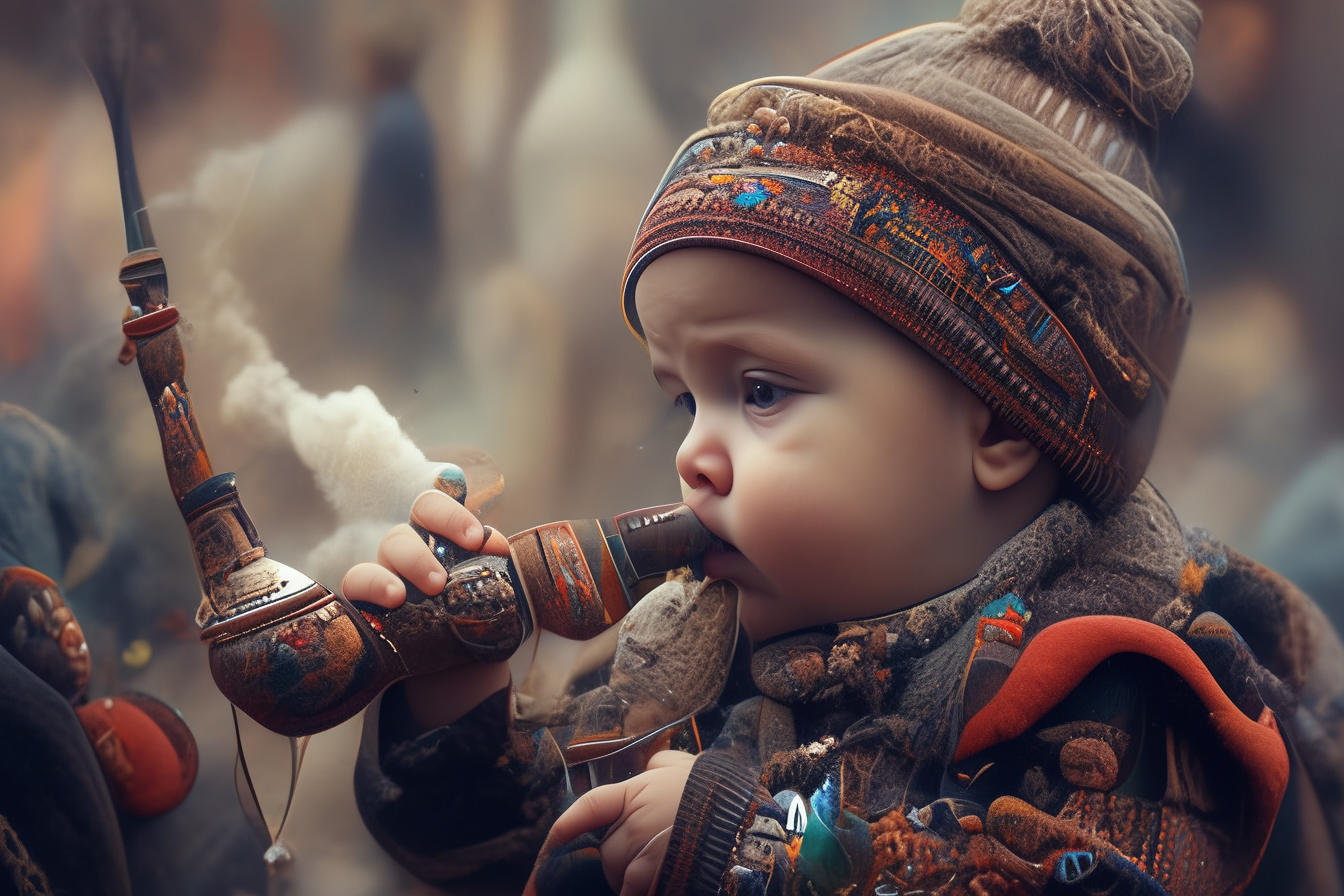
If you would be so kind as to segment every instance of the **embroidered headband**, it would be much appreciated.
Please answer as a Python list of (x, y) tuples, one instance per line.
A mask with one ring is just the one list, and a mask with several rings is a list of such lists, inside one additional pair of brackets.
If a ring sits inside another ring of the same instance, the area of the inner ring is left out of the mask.
[(694, 139), (678, 153), (642, 221), (629, 260), (623, 290), (625, 318), (633, 331), (643, 339), (634, 301), (637, 278), (656, 257), (680, 247), (710, 246), (747, 251), (793, 267), (851, 298), (936, 356), (1009, 422), (1041, 448), (1087, 495), (1101, 500), (1123, 487), (1115, 453), (1125, 439), (1126, 420), (1102, 389), (1079, 348), (1057, 316), (980, 229), (931, 194), (890, 169), (877, 164), (853, 165), (824, 151), (787, 142), (788, 124), (766, 110), (744, 126)]

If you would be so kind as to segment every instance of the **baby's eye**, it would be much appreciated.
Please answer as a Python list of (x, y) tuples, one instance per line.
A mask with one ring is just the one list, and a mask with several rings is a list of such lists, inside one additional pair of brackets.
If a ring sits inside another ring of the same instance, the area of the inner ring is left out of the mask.
[(690, 392), (682, 392), (674, 400), (672, 405), (683, 408), (694, 418), (696, 410), (696, 405), (695, 400)]
[(789, 389), (772, 383), (761, 381), (751, 383), (746, 402), (757, 409), (765, 410), (770, 408), (790, 395), (795, 394), (796, 390)]

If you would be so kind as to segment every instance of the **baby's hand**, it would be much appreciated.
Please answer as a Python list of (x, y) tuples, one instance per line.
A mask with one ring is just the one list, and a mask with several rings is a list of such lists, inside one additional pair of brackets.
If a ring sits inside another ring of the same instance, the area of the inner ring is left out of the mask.
[[(341, 589), (346, 598), (394, 609), (406, 600), (406, 589), (399, 575), (426, 594), (437, 595), (448, 581), (445, 571), (421, 537), (407, 524), (400, 524), (389, 530), (380, 543), (377, 563), (361, 563), (351, 568), (343, 579)], [(473, 664), (407, 680), (404, 693), (412, 717), (422, 729), (428, 730), (454, 722), (488, 696), (509, 684), (509, 670), (506, 662)], [(419, 495), (411, 507), (410, 521), (472, 552), (508, 556), (508, 541), (494, 530), (486, 542), (484, 526), (464, 506), (443, 492), (431, 489)]]
[[(669, 750), (656, 753), (650, 760), (646, 771), (626, 781), (594, 788), (583, 795), (555, 821), (541, 854), (563, 846), (587, 831), (610, 825), (599, 847), (604, 874), (612, 889), (621, 896), (644, 896), (653, 892), (667, 849), (670, 832), (695, 756), (685, 752)], [(524, 892), (526, 896), (536, 896), (535, 871)]]
[[(445, 571), (423, 540), (408, 524), (399, 524), (388, 531), (379, 544), (378, 563), (361, 563), (351, 568), (342, 580), (341, 590), (347, 599), (364, 601), (391, 609), (399, 606), (406, 600), (406, 589), (399, 576), (403, 577), (422, 592), (433, 596), (441, 591), (447, 580)], [(508, 556), (508, 541), (493, 530), (486, 543), (484, 526), (464, 506), (440, 491), (428, 490), (418, 496), (411, 508), (410, 521), (451, 541), (458, 546), (474, 552)]]

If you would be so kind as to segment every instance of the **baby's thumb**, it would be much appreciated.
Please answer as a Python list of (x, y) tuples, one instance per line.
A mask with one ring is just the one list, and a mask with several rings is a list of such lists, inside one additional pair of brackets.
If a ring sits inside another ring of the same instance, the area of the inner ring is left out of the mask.
[(662, 865), (667, 852), (672, 828), (668, 827), (652, 838), (627, 866), (619, 896), (653, 896), (656, 890)]

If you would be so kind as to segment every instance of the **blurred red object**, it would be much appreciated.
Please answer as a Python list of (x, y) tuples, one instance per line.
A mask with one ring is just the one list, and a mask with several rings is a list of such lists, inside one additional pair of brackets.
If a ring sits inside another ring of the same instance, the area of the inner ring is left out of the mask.
[(114, 801), (118, 808), (130, 814), (143, 817), (157, 816), (171, 810), (183, 801), (194, 783), (198, 767), (197, 745), (186, 723), (175, 710), (158, 700), (145, 694), (130, 692), (114, 697), (102, 698), (75, 709), (95, 751)]

